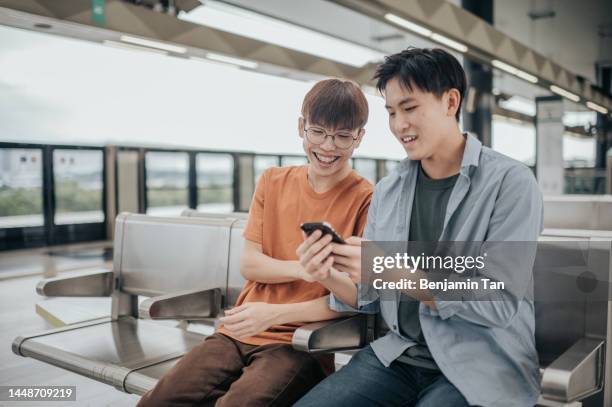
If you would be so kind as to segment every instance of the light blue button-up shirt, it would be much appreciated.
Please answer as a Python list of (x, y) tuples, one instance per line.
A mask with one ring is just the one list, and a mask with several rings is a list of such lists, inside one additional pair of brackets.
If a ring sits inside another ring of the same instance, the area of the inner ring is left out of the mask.
[[(447, 379), (458, 388), (470, 404), (484, 406), (534, 406), (539, 394), (539, 367), (534, 335), (535, 329), (534, 305), (532, 300), (511, 295), (503, 301), (446, 301), (435, 294), (436, 311), (421, 303), (419, 309), (422, 330), (432, 356)], [(534, 177), (529, 168), (519, 162), (483, 146), (474, 136), (468, 133), (459, 175), (448, 202), (440, 241), (467, 241), (498, 242), (509, 241), (536, 242), (542, 229), (543, 209), (542, 196)], [(408, 235), (419, 162), (406, 159), (395, 170), (376, 185), (364, 234), (364, 239), (379, 241), (404, 241)], [(330, 295), (330, 307), (337, 311), (380, 312), (390, 330), (385, 336), (374, 341), (371, 346), (383, 365), (388, 366), (408, 348), (416, 343), (400, 334), (398, 323), (398, 310), (400, 294), (398, 290), (396, 300), (379, 300), (358, 303), (360, 309), (356, 310)]]

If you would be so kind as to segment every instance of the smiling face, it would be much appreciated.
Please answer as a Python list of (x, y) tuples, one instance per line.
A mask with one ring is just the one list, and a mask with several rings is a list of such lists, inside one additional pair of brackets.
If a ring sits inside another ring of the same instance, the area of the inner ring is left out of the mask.
[(389, 115), (389, 124), (391, 131), (404, 148), (411, 160), (422, 160), (430, 158), (438, 151), (443, 148), (447, 137), (452, 134), (457, 125), (455, 114), (459, 105), (460, 96), (456, 88), (443, 93), (439, 98), (431, 92), (423, 92), (414, 85), (410, 90), (396, 78), (389, 79), (384, 89), (385, 105)]
[[(365, 96), (357, 83), (347, 80), (331, 78), (317, 82), (305, 96), (302, 106), (298, 129), (299, 135), (302, 140), (304, 150), (310, 163), (308, 173), (311, 185), (321, 182), (320, 187), (325, 184), (324, 188), (339, 181), (349, 174), (352, 169), (349, 162), (354, 150), (358, 147), (365, 132), (364, 127), (367, 122), (369, 109)], [(325, 134), (335, 136), (335, 143), (331, 136), (325, 137)]]
[[(353, 152), (359, 145), (364, 133), (364, 129), (358, 129), (330, 128), (322, 125), (312, 124), (301, 118), (299, 120), (299, 134), (303, 141), (303, 148), (310, 164), (310, 171), (315, 175), (321, 177), (333, 177), (335, 176), (344, 177), (347, 168), (350, 168), (349, 160), (352, 156)], [(336, 135), (336, 141), (340, 137), (346, 137), (350, 135), (352, 138), (356, 138), (351, 146), (345, 149), (338, 148), (334, 143), (331, 137), (326, 137), (322, 144), (315, 144), (310, 141), (306, 134), (306, 129), (314, 130)]]

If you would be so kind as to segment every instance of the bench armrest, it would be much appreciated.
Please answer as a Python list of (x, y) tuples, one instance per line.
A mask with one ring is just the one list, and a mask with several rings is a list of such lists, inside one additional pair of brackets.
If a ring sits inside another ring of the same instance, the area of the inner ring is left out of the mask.
[(570, 402), (582, 399), (601, 390), (603, 385), (604, 341), (595, 339), (582, 338), (544, 369), (541, 380), (542, 396), (546, 399), (565, 402)]
[(193, 290), (178, 292), (150, 298), (142, 302), (139, 307), (139, 317), (145, 319), (195, 320), (208, 318), (217, 316), (221, 308), (221, 289), (216, 288), (205, 290)]
[(294, 333), (292, 340), (292, 344), (294, 349), (311, 353), (326, 352), (332, 352), (360, 348), (366, 345), (368, 328), (367, 315), (363, 314), (358, 314), (350, 317), (317, 322), (304, 325), (297, 329)]
[(71, 277), (59, 277), (42, 280), (37, 285), (36, 290), (38, 294), (42, 296), (55, 297), (61, 296), (70, 297), (107, 297), (111, 295), (114, 287), (114, 275), (113, 271), (105, 270), (103, 271), (94, 271)]

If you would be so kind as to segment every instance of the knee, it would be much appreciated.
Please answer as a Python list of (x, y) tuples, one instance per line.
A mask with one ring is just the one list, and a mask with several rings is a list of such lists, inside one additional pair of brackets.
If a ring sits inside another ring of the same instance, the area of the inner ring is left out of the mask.
[(340, 400), (347, 398), (341, 394), (346, 388), (339, 383), (336, 383), (334, 376), (330, 376), (319, 383), (294, 404), (294, 407), (309, 407), (334, 406), (341, 405)]
[(359, 351), (354, 355), (352, 357), (347, 365), (353, 368), (359, 366), (370, 365), (374, 364), (378, 366), (379, 365), (383, 366), (376, 356), (372, 348), (368, 344), (368, 346)]
[[(291, 366), (290, 365), (289, 371), (302, 372), (309, 375), (318, 376), (322, 375), (325, 377), (324, 369), (326, 360), (321, 358), (318, 358), (308, 353), (294, 350), (290, 346), (283, 349), (285, 353), (282, 358), (285, 361), (289, 362)], [(332, 364), (333, 366), (333, 355), (331, 359)]]

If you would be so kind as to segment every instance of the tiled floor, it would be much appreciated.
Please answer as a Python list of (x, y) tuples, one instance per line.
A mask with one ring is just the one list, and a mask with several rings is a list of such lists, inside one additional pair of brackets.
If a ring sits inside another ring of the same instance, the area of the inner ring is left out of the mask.
[(77, 253), (62, 253), (50, 256), (42, 252), (0, 254), (0, 386), (15, 385), (65, 385), (76, 386), (77, 402), (58, 403), (32, 402), (0, 402), (0, 406), (15, 406), (19, 407), (51, 405), (92, 406), (134, 406), (139, 397), (121, 392), (113, 388), (59, 368), (54, 367), (30, 358), (26, 358), (15, 355), (11, 349), (12, 340), (20, 335), (49, 329), (53, 327), (35, 312), (35, 304), (43, 299), (36, 294), (35, 288), (38, 281), (45, 276), (59, 275), (64, 271), (84, 267), (110, 266), (104, 255), (103, 250), (87, 248)]
[(0, 281), (17, 277), (37, 275), (51, 278), (61, 272), (103, 265), (112, 259), (112, 242), (91, 243), (71, 246), (60, 246), (52, 248), (0, 252)]

